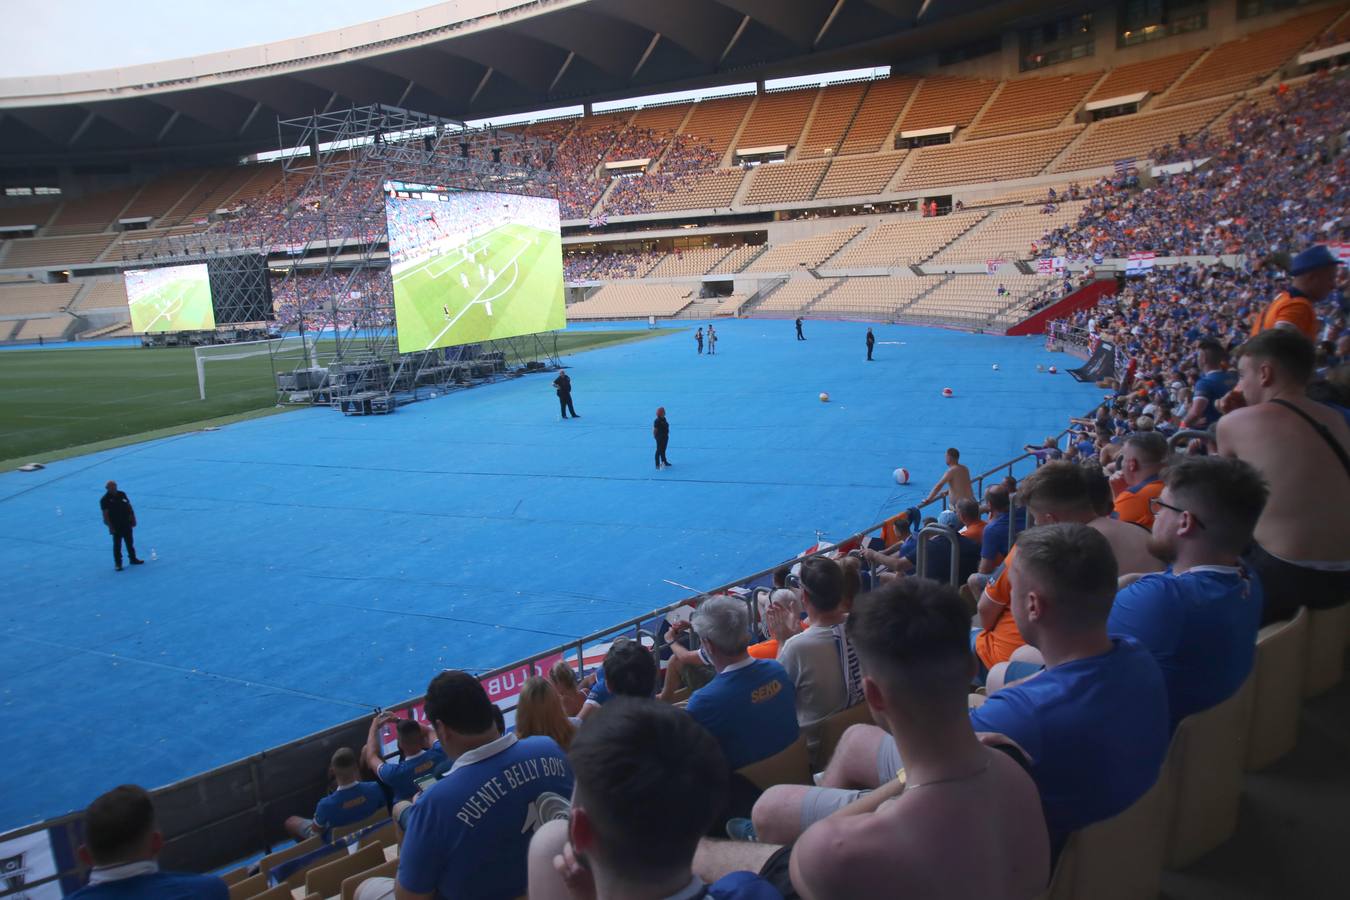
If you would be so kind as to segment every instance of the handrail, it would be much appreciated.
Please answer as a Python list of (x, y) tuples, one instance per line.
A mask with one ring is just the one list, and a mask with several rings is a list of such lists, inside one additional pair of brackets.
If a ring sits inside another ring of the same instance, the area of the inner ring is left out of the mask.
[[(207, 870), (227, 865), (247, 854), (237, 850), (247, 840), (250, 851), (270, 850), (274, 824), (266, 820), (276, 803), (276, 775), (264, 771), (270, 765), (296, 767), (296, 757), (308, 749), (325, 757), (341, 741), (362, 740), (368, 728), (368, 714), (152, 790), (158, 805), (180, 800), (171, 815), (161, 808), (161, 825), (167, 836), (166, 865)], [(706, 597), (726, 593), (767, 576), (786, 563), (793, 564), (832, 552), (836, 546), (864, 538), (884, 528), (889, 518), (866, 527), (831, 545), (781, 562), (723, 584), (485, 672), (478, 677), (483, 682), (527, 668), (533, 672), (539, 660), (575, 652), (578, 671), (584, 671), (585, 646), (631, 631), (636, 638), (651, 637), (660, 650), (664, 636), (642, 629), (643, 624), (685, 606), (694, 606)], [(0, 842), (49, 830), (62, 838), (72, 852), (84, 811), (77, 810), (1, 833)], [(240, 821), (236, 835), (254, 826), (250, 837), (220, 841), (222, 816), (207, 821), (202, 811), (223, 793), (218, 788), (224, 783), (224, 795), (237, 804), (227, 816)], [(1023, 453), (976, 476), (971, 485), (981, 485), (992, 475), (1008, 472), (1036, 454)], [(287, 794), (297, 803), (310, 802), (309, 785), (301, 785)], [(27, 888), (80, 874), (73, 866)], [(758, 622), (757, 590), (743, 597), (750, 607), (752, 622)], [(931, 525), (919, 530), (923, 534), (955, 535), (954, 529)], [(948, 495), (945, 491), (934, 499), (917, 505), (922, 510), (940, 503), (945, 509)], [(398, 703), (394, 708), (404, 709), (422, 702), (423, 697)], [(953, 539), (953, 573), (959, 570), (959, 551)], [(177, 818), (191, 822), (187, 827), (174, 828)], [(926, 555), (925, 541), (920, 540), (918, 552)], [(0, 897), (12, 892), (0, 890)], [(239, 798), (252, 798), (251, 804)]]
[(948, 541), (950, 556), (949, 578), (953, 587), (959, 587), (960, 577), (959, 567), (960, 551), (957, 531), (953, 528), (937, 524), (932, 524), (921, 527), (916, 546), (916, 563), (915, 572), (922, 577), (927, 572), (928, 539), (932, 537), (942, 537)]

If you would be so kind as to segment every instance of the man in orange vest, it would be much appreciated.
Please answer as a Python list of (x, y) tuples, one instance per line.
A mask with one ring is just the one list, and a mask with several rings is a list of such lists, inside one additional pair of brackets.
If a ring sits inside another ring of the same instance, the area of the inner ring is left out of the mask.
[(1279, 294), (1254, 319), (1251, 332), (1252, 336), (1274, 327), (1288, 327), (1296, 329), (1311, 341), (1316, 341), (1319, 325), (1313, 305), (1328, 296), (1335, 285), (1336, 268), (1341, 262), (1325, 245), (1316, 245), (1295, 256), (1290, 271), (1292, 277), (1290, 289)]

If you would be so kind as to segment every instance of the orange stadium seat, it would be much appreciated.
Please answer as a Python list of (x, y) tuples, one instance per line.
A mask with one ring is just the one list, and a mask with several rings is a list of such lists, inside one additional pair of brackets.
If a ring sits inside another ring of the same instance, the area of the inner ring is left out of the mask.
[(1193, 134), (1209, 125), (1219, 114), (1234, 103), (1228, 99), (1217, 99), (1175, 109), (1101, 120), (1090, 125), (1083, 137), (1055, 167), (1056, 171), (1064, 172), (1109, 165), (1115, 160), (1125, 158), (1145, 158), (1155, 148), (1174, 141), (1179, 133)]
[(797, 155), (798, 159), (817, 157), (832, 154), (840, 147), (847, 129), (857, 113), (868, 85), (862, 81), (829, 85), (823, 88), (814, 114), (800, 142)]
[(93, 262), (110, 247), (117, 236), (109, 233), (48, 238), (20, 239), (8, 242), (8, 249), (0, 259), (0, 267), (14, 268), (60, 266)]
[(1175, 85), (1160, 101), (1161, 106), (1172, 106), (1195, 100), (1245, 90), (1254, 86), (1309, 42), (1339, 16), (1343, 10), (1332, 7), (1298, 16), (1276, 26), (1258, 31), (1216, 47)]
[(917, 151), (899, 185), (903, 191), (916, 191), (951, 185), (976, 183), (1028, 177), (1040, 173), (1082, 130), (1082, 125), (1069, 128), (969, 142), (922, 147)]
[(739, 272), (745, 267), (748, 262), (764, 249), (765, 245), (746, 245), (735, 248), (714, 267), (709, 274), (729, 274)]
[(802, 133), (803, 126), (819, 94), (818, 88), (789, 90), (763, 94), (758, 97), (743, 131), (737, 141), (739, 148), (750, 148), (781, 145), (796, 146)]
[(815, 299), (838, 283), (840, 279), (825, 279), (803, 278), (801, 279), (789, 279), (769, 293), (765, 299), (756, 307), (754, 311), (771, 312), (797, 312), (805, 308)]
[(1126, 64), (1113, 69), (1107, 75), (1088, 96), (1088, 100), (1108, 99), (1143, 92), (1148, 92), (1155, 95), (1163, 92), (1205, 52), (1204, 47), (1159, 58)]
[(749, 188), (742, 203), (749, 205), (783, 203), (811, 199), (828, 165), (828, 160), (820, 159), (789, 163), (774, 163), (761, 165), (753, 171)]
[(80, 234), (102, 231), (107, 228), (138, 192), (134, 187), (115, 190), (95, 193), (64, 203), (44, 233), (49, 236)]
[(967, 136), (971, 138), (995, 136), (1053, 128), (1059, 125), (1074, 112), (1086, 93), (1101, 77), (1100, 71), (1056, 77), (1023, 78), (1005, 82), (990, 105), (968, 129)]
[(681, 132), (702, 139), (717, 153), (724, 154), (749, 110), (752, 98), (747, 96), (706, 100), (697, 103)]
[(898, 118), (913, 94), (920, 80), (915, 76), (896, 76), (886, 79), (869, 83), (862, 102), (839, 148), (839, 154), (872, 153), (889, 148), (881, 144), (894, 129)]
[(864, 225), (852, 225), (844, 228), (803, 238), (772, 247), (747, 267), (748, 272), (788, 272), (806, 268), (814, 268), (831, 256), (864, 229)]
[(829, 169), (816, 191), (816, 198), (853, 197), (868, 196), (884, 192), (906, 155), (908, 151), (836, 158), (831, 161)]
[(917, 93), (900, 122), (900, 132), (947, 126), (965, 126), (971, 123), (1000, 83), (996, 81), (944, 76), (926, 77), (918, 88)]
[(690, 284), (643, 284), (627, 282), (605, 284), (584, 300), (568, 305), (567, 312), (568, 319), (593, 319), (644, 318), (648, 316), (668, 317), (676, 315), (693, 301)]
[(982, 220), (986, 214), (968, 212), (933, 218), (918, 218), (886, 223), (877, 226), (827, 262), (822, 268), (829, 269), (864, 268), (884, 268), (917, 264), (929, 259), (942, 248)]
[(166, 217), (171, 210), (175, 209), (188, 193), (202, 178), (204, 173), (200, 170), (186, 170), (162, 176), (146, 185), (142, 189), (122, 213), (123, 218), (138, 218), (149, 217), (157, 220)]

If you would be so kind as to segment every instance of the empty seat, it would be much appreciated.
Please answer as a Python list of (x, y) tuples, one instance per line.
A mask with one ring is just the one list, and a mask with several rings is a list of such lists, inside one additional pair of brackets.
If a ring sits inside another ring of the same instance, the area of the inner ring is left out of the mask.
[(1164, 91), (1205, 52), (1204, 47), (1167, 56), (1128, 64), (1113, 69), (1089, 95), (1088, 100), (1108, 99), (1144, 92), (1159, 94)]
[(931, 76), (924, 79), (899, 124), (900, 132), (947, 126), (966, 126), (972, 121), (998, 85), (998, 81), (945, 76)]
[(770, 312), (779, 313), (799, 311), (808, 305), (823, 292), (837, 283), (837, 279), (800, 278), (787, 280), (780, 286), (776, 288), (755, 308), (755, 312)]
[(739, 148), (752, 148), (782, 145), (796, 146), (807, 118), (819, 92), (818, 87), (794, 89), (760, 95), (737, 142)]
[(813, 783), (808, 758), (807, 737), (804, 732), (788, 747), (771, 757), (743, 767), (737, 771), (762, 790), (778, 784), (794, 784), (809, 785)]
[(1306, 608), (1300, 608), (1292, 620), (1272, 624), (1262, 628), (1258, 636), (1253, 675), (1253, 707), (1246, 763), (1247, 771), (1258, 770), (1272, 763), (1293, 749), (1297, 737), (1307, 644), (1309, 615)]
[(1172, 869), (1184, 868), (1227, 840), (1236, 829), (1251, 715), (1254, 682), (1250, 676), (1231, 698), (1210, 709), (1184, 718), (1176, 727), (1166, 763), (1170, 788), (1166, 866)]
[(1005, 83), (990, 105), (971, 126), (968, 132), (968, 137), (989, 137), (1056, 127), (1074, 111), (1086, 93), (1102, 77), (1099, 71), (1064, 76), (1023, 78), (1011, 80)]
[(584, 300), (568, 305), (566, 312), (568, 319), (600, 319), (645, 318), (649, 316), (669, 317), (676, 314), (691, 303), (691, 287), (687, 284), (647, 284), (630, 282), (605, 284)]
[(372, 868), (350, 876), (343, 880), (341, 887), (341, 900), (352, 900), (358, 887), (365, 881), (371, 878), (393, 878), (397, 876), (398, 860), (394, 859), (385, 862)]
[(864, 225), (854, 225), (839, 230), (815, 235), (774, 246), (754, 260), (746, 269), (751, 272), (783, 272), (816, 267), (831, 256), (864, 229)]
[(902, 191), (922, 191), (945, 185), (969, 184), (1029, 177), (1040, 173), (1082, 130), (1081, 125), (1070, 128), (962, 143), (930, 146), (916, 150), (917, 158), (910, 165), (899, 186)]
[(816, 191), (815, 198), (852, 197), (862, 197), (884, 192), (905, 157), (906, 151), (837, 158), (832, 161), (829, 169)]
[(816, 726), (818, 738), (816, 746), (816, 756), (813, 766), (816, 770), (822, 770), (826, 767), (845, 731), (854, 724), (869, 724), (873, 722), (870, 708), (866, 702), (862, 702), (830, 716)]
[(1339, 683), (1343, 674), (1344, 660), (1345, 634), (1350, 624), (1350, 603), (1328, 609), (1309, 609), (1307, 654), (1303, 693), (1310, 697), (1324, 692)]
[(901, 75), (869, 83), (861, 104), (839, 148), (840, 154), (871, 153), (891, 148), (882, 146), (882, 142), (890, 135), (901, 112), (909, 101), (919, 83), (919, 78)]
[(382, 845), (372, 844), (349, 854), (342, 855), (332, 861), (310, 868), (306, 874), (304, 884), (306, 893), (326, 898), (339, 894), (344, 880), (348, 877), (382, 865), (386, 862)]
[(832, 153), (839, 148), (848, 127), (855, 115), (868, 85), (862, 82), (851, 83), (835, 84), (824, 87), (814, 115), (799, 143), (797, 158), (802, 159), (824, 156)]
[(744, 205), (776, 204), (810, 199), (828, 163), (826, 160), (811, 160), (803, 162), (763, 164), (754, 170), (749, 188), (743, 200)]
[(1157, 147), (1175, 140), (1178, 134), (1195, 134), (1213, 122), (1217, 116), (1232, 104), (1232, 100), (1220, 99), (1181, 108), (1101, 120), (1090, 125), (1083, 137), (1054, 168), (1061, 172), (1109, 165), (1119, 159), (1145, 159)]

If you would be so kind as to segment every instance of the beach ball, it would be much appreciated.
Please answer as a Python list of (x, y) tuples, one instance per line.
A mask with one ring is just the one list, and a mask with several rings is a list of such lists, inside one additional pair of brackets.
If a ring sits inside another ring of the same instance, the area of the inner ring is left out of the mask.
[(893, 475), (897, 484), (902, 485), (908, 484), (910, 475), (908, 470), (902, 467), (894, 470)]
[(1058, 371), (1056, 366), (1049, 366), (1049, 374), (1057, 374)]
[(1000, 365), (996, 363), (992, 365), (992, 370), (995, 371), (999, 371), (1000, 369)]
[(942, 389), (942, 396), (945, 398), (950, 398), (954, 396), (954, 392), (950, 387)]
[(824, 392), (819, 393), (819, 398), (822, 403), (829, 402), (830, 398), (828, 393)]

